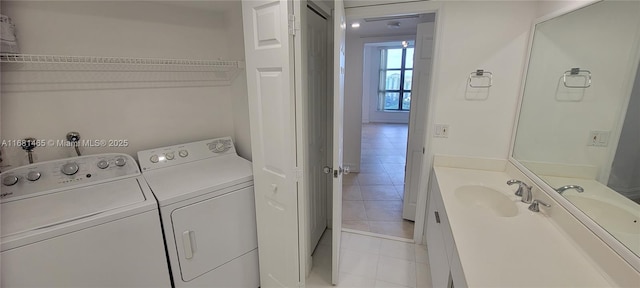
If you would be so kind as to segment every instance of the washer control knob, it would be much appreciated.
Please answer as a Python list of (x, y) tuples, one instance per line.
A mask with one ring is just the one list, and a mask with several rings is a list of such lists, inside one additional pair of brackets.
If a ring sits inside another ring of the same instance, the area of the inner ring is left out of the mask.
[(173, 160), (175, 157), (175, 153), (173, 152), (169, 152), (165, 154), (166, 159), (169, 160)]
[(14, 185), (18, 183), (19, 179), (17, 176), (9, 175), (11, 176), (7, 176), (2, 179), (2, 182), (4, 186), (10, 186)]
[(153, 163), (158, 163), (159, 161), (159, 159), (158, 155), (152, 155), (149, 160)]
[(79, 167), (77, 163), (73, 162), (71, 163), (67, 163), (62, 166), (61, 172), (66, 175), (70, 176), (75, 174), (79, 171)]
[(101, 160), (97, 163), (97, 167), (101, 169), (105, 169), (109, 167), (109, 162), (105, 160)]
[(189, 154), (187, 150), (181, 150), (178, 152), (179, 156), (183, 158), (188, 156)]
[(126, 163), (126, 159), (123, 157), (119, 157), (115, 159), (115, 165), (119, 167), (125, 166)]
[(41, 177), (41, 173), (36, 171), (31, 171), (27, 174), (26, 178), (27, 180), (32, 181), (36, 181), (40, 179)]

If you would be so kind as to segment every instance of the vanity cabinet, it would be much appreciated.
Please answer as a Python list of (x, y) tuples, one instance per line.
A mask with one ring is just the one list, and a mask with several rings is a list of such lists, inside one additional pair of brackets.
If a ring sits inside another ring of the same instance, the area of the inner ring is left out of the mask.
[(431, 176), (430, 198), (428, 206), (427, 225), (426, 230), (427, 246), (432, 283), (434, 288), (453, 287), (467, 287), (466, 281), (464, 275), (447, 215), (442, 197), (437, 180), (432, 171)]

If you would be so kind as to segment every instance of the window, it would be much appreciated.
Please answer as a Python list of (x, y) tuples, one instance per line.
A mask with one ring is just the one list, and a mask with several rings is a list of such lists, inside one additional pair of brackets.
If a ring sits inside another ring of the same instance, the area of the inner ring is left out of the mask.
[(408, 48), (387, 48), (381, 49), (381, 56), (379, 92), (379, 102), (378, 109), (382, 111), (406, 111), (410, 110), (413, 64), (414, 47)]

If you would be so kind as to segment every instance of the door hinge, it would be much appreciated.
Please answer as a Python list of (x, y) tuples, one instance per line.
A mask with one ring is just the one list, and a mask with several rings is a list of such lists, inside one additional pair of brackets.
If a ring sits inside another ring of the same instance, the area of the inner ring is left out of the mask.
[(288, 27), (289, 35), (295, 36), (296, 34), (297, 27), (296, 26), (296, 18), (294, 14), (289, 14), (288, 17)]
[(422, 154), (426, 153), (425, 152), (425, 147), (423, 147), (422, 150)]

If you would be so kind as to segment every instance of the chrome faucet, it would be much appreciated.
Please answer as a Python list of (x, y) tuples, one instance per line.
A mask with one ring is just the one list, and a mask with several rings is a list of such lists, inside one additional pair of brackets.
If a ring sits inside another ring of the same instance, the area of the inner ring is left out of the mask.
[(531, 204), (533, 200), (533, 197), (531, 192), (532, 186), (529, 186), (525, 183), (519, 180), (513, 179), (506, 181), (506, 185), (511, 185), (518, 184), (519, 186), (518, 190), (515, 193), (516, 196), (520, 196), (522, 202), (527, 204)]
[(570, 189), (574, 189), (578, 192), (580, 193), (584, 192), (584, 190), (581, 186), (577, 185), (567, 185), (560, 187), (556, 189), (555, 189), (559, 194), (563, 194), (564, 191)]

